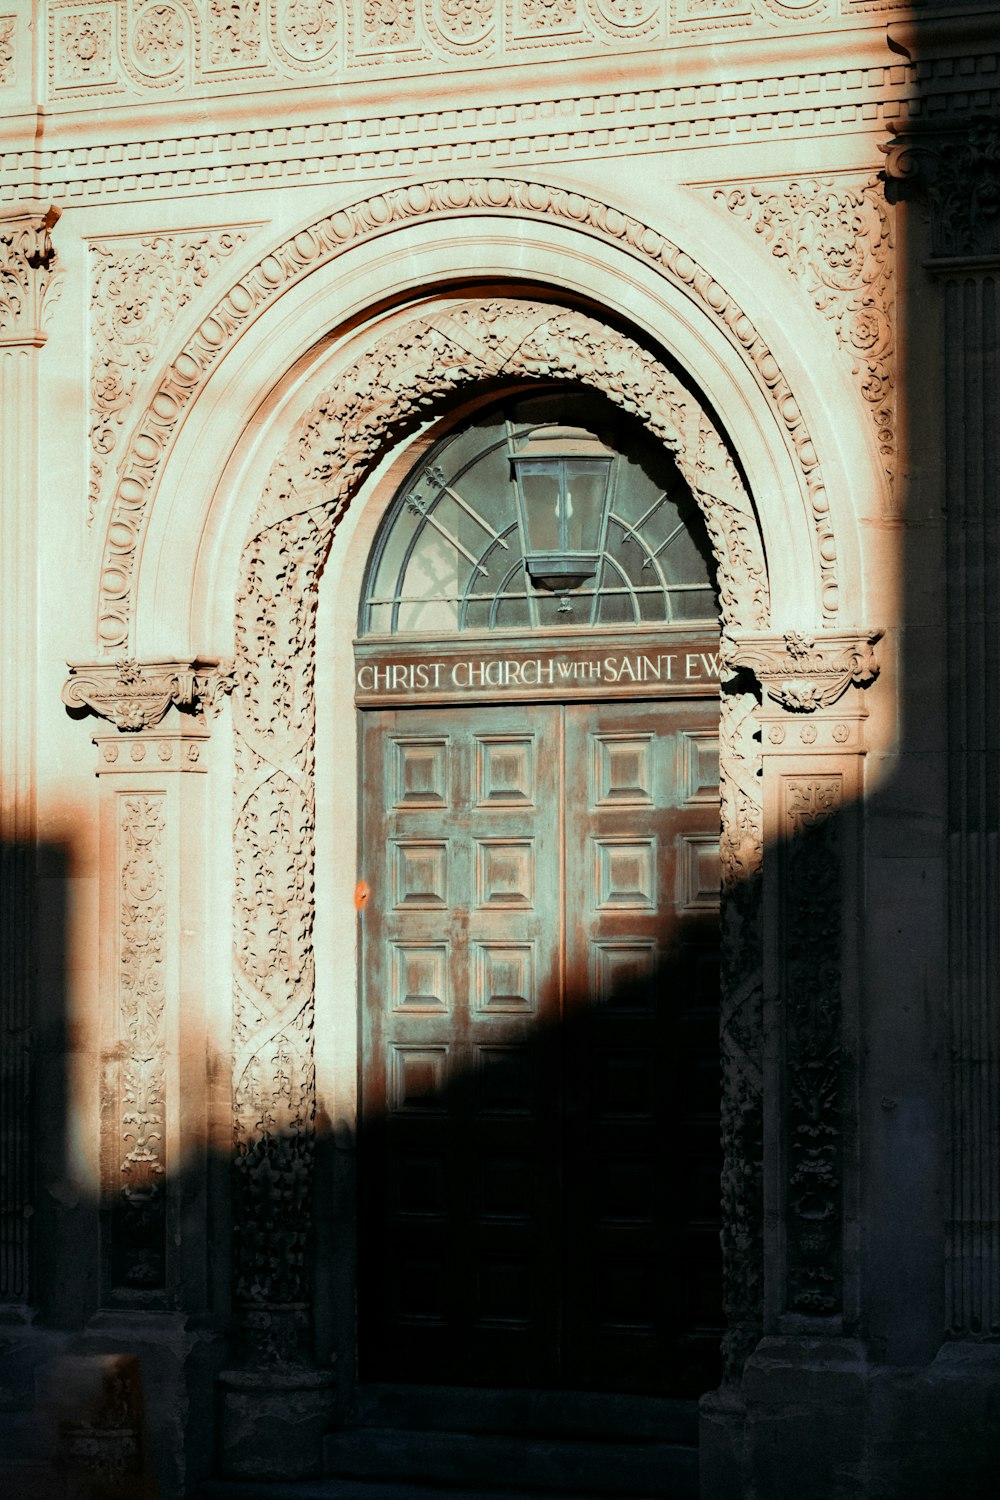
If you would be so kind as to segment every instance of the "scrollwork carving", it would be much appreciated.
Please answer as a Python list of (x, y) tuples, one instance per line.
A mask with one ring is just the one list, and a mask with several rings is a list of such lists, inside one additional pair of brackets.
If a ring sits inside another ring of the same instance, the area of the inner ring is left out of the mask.
[(164, 234), (119, 241), (92, 241), (90, 245), (91, 277), (90, 308), (91, 329), (90, 438), (92, 451), (89, 509), (91, 519), (98, 505), (103, 476), (144, 373), (149, 369), (175, 319), (218, 268), (247, 239), (244, 231), (235, 228), (209, 231), (194, 235)]
[(165, 1282), (165, 1204), (166, 1138), (164, 1041), (162, 1033), (165, 1001), (164, 797), (157, 794), (123, 796), (119, 802), (119, 835), (121, 854), (118, 989), (119, 1001), (119, 1176), (112, 1207), (112, 1278), (114, 1286), (143, 1291), (157, 1291)]
[(209, 62), (214, 67), (239, 67), (257, 61), (260, 56), (262, 37), (260, 0), (209, 0), (207, 21)]
[(13, 83), (15, 76), (15, 46), (16, 16), (10, 15), (0, 15), (0, 88)]
[(886, 158), (882, 174), (889, 202), (922, 195), (930, 204), (932, 245), (935, 256), (946, 258), (991, 258), (1000, 255), (1000, 116), (983, 116), (920, 128), (911, 126), (880, 146)]
[(132, 732), (147, 729), (161, 722), (171, 706), (203, 712), (215, 710), (223, 696), (232, 690), (235, 680), (232, 664), (203, 661), (143, 663), (127, 659), (114, 663), (104, 662), (70, 667), (71, 676), (62, 690), (62, 701), (71, 709), (91, 712), (110, 721), (119, 731)]
[(53, 286), (55, 253), (50, 233), (61, 213), (55, 205), (30, 211), (19, 209), (0, 212), (0, 344), (40, 344), (45, 341), (42, 329), (46, 296)]
[(729, 643), (729, 659), (732, 665), (750, 668), (756, 675), (768, 696), (790, 711), (808, 713), (834, 704), (851, 685), (864, 686), (876, 677), (880, 669), (873, 649), (884, 632), (832, 632), (814, 637), (793, 632), (782, 635), (743, 635)]
[(811, 1316), (828, 1316), (840, 1310), (843, 1165), (841, 998), (840, 844), (837, 817), (844, 793), (839, 775), (807, 778), (788, 777), (784, 782), (785, 850), (784, 906), (786, 969), (784, 997), (788, 1159), (786, 1189), (786, 1221), (788, 1226), (786, 1304), (789, 1310)]
[(800, 283), (819, 311), (833, 324), (838, 343), (850, 359), (873, 420), (887, 475), (893, 478), (895, 414), (891, 224), (877, 176), (854, 184), (835, 178), (797, 180), (780, 188), (751, 186), (715, 190), (713, 197), (732, 213), (748, 221), (773, 254)]
[(212, 309), (195, 334), (171, 362), (133, 432), (108, 520), (99, 604), (98, 635), (105, 650), (119, 650), (127, 645), (130, 631), (135, 558), (161, 464), (180, 419), (220, 357), (254, 316), (289, 286), (354, 245), (410, 220), (446, 218), (471, 212), (532, 217), (563, 223), (612, 243), (654, 267), (689, 296), (718, 327), (757, 379), (793, 452), (809, 504), (816, 541), (817, 573), (824, 619), (834, 620), (838, 610), (837, 546), (825, 486), (811, 435), (780, 366), (756, 327), (720, 284), (661, 232), (597, 200), (548, 185), (504, 179), (461, 179), (396, 188), (330, 214), (278, 246), (242, 277)]

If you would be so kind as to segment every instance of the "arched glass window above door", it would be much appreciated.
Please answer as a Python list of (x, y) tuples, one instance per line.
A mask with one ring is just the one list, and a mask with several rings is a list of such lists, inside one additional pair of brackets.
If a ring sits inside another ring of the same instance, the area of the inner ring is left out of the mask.
[(489, 407), (447, 435), (416, 465), (391, 506), (376, 539), (363, 596), (361, 635), (432, 634), (605, 626), (621, 627), (718, 622), (711, 552), (702, 516), (669, 454), (650, 435), (597, 398), (556, 391)]

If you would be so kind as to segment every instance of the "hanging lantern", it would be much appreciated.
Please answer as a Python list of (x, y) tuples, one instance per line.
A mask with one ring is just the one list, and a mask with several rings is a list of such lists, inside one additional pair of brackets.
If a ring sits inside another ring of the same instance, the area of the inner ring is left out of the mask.
[(525, 552), (525, 567), (533, 585), (556, 592), (570, 591), (595, 575), (604, 544), (614, 453), (592, 434), (574, 427), (549, 427), (532, 434), (510, 457), (517, 493)]

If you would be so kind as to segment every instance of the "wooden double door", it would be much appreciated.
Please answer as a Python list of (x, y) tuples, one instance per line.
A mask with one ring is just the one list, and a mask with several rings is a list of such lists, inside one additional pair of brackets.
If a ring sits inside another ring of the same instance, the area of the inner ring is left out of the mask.
[(716, 1378), (720, 1319), (719, 1172), (717, 700), (430, 708), (363, 713), (362, 874), (371, 890), (364, 916), (362, 1113), (360, 1142), (360, 1343), (362, 1379), (697, 1394)]

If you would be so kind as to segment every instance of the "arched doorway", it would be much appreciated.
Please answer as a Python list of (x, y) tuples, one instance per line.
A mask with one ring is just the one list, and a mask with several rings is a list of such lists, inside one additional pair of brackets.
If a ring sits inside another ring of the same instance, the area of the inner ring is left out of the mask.
[(720, 1330), (718, 958), (718, 607), (711, 550), (701, 513), (675, 463), (656, 440), (599, 396), (563, 388), (489, 405), (448, 433), (403, 483), (376, 539), (365, 586), (355, 663), (362, 746), (360, 868), (364, 894), (360, 1159), (360, 1369), (361, 1379), (697, 1395), (717, 1379)]

